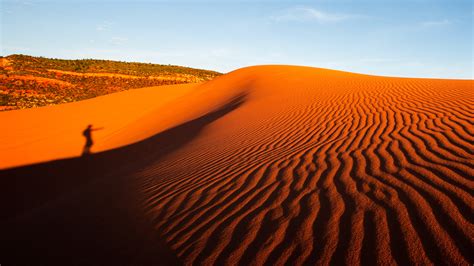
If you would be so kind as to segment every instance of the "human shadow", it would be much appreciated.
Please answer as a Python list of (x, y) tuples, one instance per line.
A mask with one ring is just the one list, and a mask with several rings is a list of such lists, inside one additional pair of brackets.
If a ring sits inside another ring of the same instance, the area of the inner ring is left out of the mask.
[(89, 124), (83, 132), (84, 133), (82, 133), (86, 140), (83, 150), (82, 155), (85, 156), (89, 155), (91, 153), (91, 149), (94, 143), (93, 140), (92, 136), (92, 132), (95, 131), (101, 130), (104, 128), (94, 128), (92, 124)]
[(206, 126), (239, 107), (245, 101), (245, 95), (239, 95), (220, 108), (203, 116), (136, 143), (115, 149), (76, 158), (64, 159), (9, 169), (0, 171), (0, 233), (2, 240), (0, 246), (0, 258), (5, 265), (38, 264), (54, 265), (58, 264), (103, 265), (177, 265), (181, 264), (175, 255), (141, 210), (142, 197), (139, 185), (131, 175), (146, 166), (163, 159), (169, 154), (184, 146), (198, 136)]

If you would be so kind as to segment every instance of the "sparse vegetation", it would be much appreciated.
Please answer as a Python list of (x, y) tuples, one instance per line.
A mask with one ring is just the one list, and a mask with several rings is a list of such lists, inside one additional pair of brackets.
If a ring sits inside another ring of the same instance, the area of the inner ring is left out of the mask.
[(74, 60), (52, 59), (22, 55), (12, 55), (5, 57), (0, 57), (0, 106), (9, 108), (0, 108), (5, 110), (29, 108), (71, 102), (81, 100), (130, 89), (153, 86), (200, 82), (209, 80), (221, 74), (217, 72), (177, 66), (140, 63), (117, 62), (117, 61), (87, 59), (83, 60)]

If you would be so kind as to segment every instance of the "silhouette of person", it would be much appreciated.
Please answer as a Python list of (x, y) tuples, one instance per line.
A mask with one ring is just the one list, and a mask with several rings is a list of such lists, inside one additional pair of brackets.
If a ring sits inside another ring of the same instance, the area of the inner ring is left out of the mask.
[(92, 131), (94, 131), (102, 129), (103, 128), (93, 128), (92, 125), (88, 125), (86, 129), (83, 131), (83, 135), (86, 139), (86, 142), (84, 146), (83, 153), (81, 154), (86, 155), (87, 155), (91, 153), (91, 147), (92, 147), (94, 143), (92, 139)]

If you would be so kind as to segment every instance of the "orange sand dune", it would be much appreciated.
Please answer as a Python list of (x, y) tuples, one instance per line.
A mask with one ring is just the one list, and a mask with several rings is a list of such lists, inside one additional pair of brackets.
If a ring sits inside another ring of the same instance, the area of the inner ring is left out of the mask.
[[(0, 169), (0, 187), (2, 216), (0, 233), (9, 245), (0, 254), (7, 261), (17, 261), (26, 256), (35, 261), (60, 262), (74, 260), (75, 264), (96, 264), (116, 262), (128, 265), (166, 264), (243, 265), (291, 265), (424, 264), (469, 265), (473, 263), (474, 225), (474, 93), (472, 80), (411, 79), (370, 76), (315, 68), (286, 66), (258, 66), (238, 70), (203, 84), (172, 86), (129, 91), (65, 105), (0, 113)], [(104, 129), (94, 133), (93, 155), (78, 158), (84, 141), (81, 132), (89, 122)]]

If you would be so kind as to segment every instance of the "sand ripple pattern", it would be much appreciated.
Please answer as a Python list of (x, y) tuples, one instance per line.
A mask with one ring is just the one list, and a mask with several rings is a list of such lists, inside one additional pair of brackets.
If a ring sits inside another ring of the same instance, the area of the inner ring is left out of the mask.
[(474, 110), (473, 81), (389, 78), (368, 76), (316, 69), (281, 67), (256, 67), (237, 71), (211, 82), (212, 86), (230, 89), (235, 80), (253, 80), (252, 84), (234, 89), (249, 94), (242, 106), (208, 126), (204, 133), (180, 150), (148, 166), (135, 176), (141, 181), (145, 207), (156, 227), (185, 264), (208, 265), (356, 265), (360, 264), (401, 265), (468, 265), (473, 263), (474, 215)]

